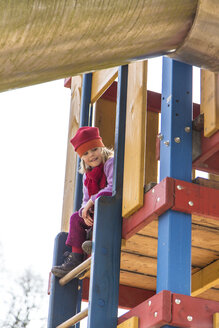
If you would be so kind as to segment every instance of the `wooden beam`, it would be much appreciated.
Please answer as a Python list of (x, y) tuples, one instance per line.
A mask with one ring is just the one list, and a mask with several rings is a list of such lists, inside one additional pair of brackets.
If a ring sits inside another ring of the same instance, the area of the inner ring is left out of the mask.
[(213, 328), (219, 328), (219, 313), (217, 312), (218, 313), (214, 313), (213, 316)]
[(94, 72), (92, 78), (92, 82), (91, 99), (91, 103), (93, 103), (97, 101), (101, 96), (109, 87), (118, 76), (118, 67), (113, 67), (115, 68), (106, 69)]
[(143, 206), (144, 188), (145, 154), (146, 132), (146, 116), (147, 74), (147, 61), (141, 61), (129, 65), (128, 72), (128, 82), (127, 101), (126, 124), (125, 149), (124, 171), (123, 194), (122, 217), (128, 217), (138, 209)]
[(137, 316), (134, 316), (129, 319), (118, 325), (117, 328), (138, 328), (139, 326), (139, 320)]
[(219, 74), (202, 69), (201, 72), (201, 111), (204, 115), (204, 135), (205, 137), (209, 137), (214, 134), (218, 129), (219, 131)]
[(156, 112), (148, 111), (147, 113), (147, 117), (146, 138), (146, 150), (145, 171), (145, 185), (149, 184), (151, 182), (157, 182), (157, 178), (158, 162), (156, 158), (156, 143), (158, 132), (158, 128), (159, 114)]
[(73, 211), (73, 203), (75, 187), (75, 179), (77, 160), (76, 154), (71, 144), (70, 145), (70, 140), (79, 128), (80, 120), (81, 97), (82, 81), (82, 76), (76, 76), (72, 78), (71, 85), (71, 99), (70, 112), (69, 125), (68, 136), (67, 151), (66, 164), (65, 179), (64, 188), (63, 205), (62, 212), (61, 231), (67, 232), (69, 229), (69, 220), (71, 215)]
[(195, 296), (199, 295), (205, 291), (219, 284), (219, 260), (217, 260), (204, 268), (201, 270), (192, 275), (192, 291), (191, 296)]

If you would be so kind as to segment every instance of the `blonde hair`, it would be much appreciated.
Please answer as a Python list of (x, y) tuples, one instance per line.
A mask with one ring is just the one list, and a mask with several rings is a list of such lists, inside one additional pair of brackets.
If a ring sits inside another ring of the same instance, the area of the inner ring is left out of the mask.
[[(101, 151), (103, 163), (104, 165), (106, 161), (110, 158), (114, 157), (114, 150), (112, 149), (106, 148), (108, 147), (100, 147), (101, 149)], [(91, 167), (86, 165), (83, 159), (81, 159), (79, 169), (79, 173), (83, 174), (87, 172), (87, 170), (91, 170)]]

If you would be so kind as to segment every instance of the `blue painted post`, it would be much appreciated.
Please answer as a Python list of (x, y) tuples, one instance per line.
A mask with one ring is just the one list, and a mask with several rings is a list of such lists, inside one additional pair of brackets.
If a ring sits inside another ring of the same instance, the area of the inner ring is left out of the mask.
[[(71, 317), (80, 310), (81, 297), (81, 293), (78, 293), (78, 279), (75, 279), (66, 285), (62, 287), (59, 283), (59, 279), (52, 275), (51, 282), (51, 288), (49, 309), (48, 322), (48, 328), (54, 328)], [(82, 91), (81, 112), (80, 119), (80, 126), (87, 126), (89, 123), (89, 109), (91, 93), (92, 74), (90, 73), (83, 76)], [(71, 251), (71, 249), (65, 245), (65, 242), (68, 234), (63, 232), (58, 234), (55, 240), (53, 260), (53, 266), (63, 264), (63, 255), (66, 250)], [(82, 176), (77, 173), (76, 178), (75, 194), (74, 203), (74, 212), (80, 208), (82, 200)], [(79, 166), (79, 158), (77, 164), (77, 170)], [(76, 328), (79, 328), (80, 324), (77, 324)]]
[[(48, 320), (48, 328), (54, 328), (74, 315), (76, 310), (77, 305), (77, 301), (78, 281), (79, 280), (75, 279), (68, 284), (62, 287), (59, 283), (59, 279), (52, 275), (51, 280), (50, 298)], [(59, 265), (63, 263), (63, 255), (66, 250), (71, 251), (65, 244), (67, 233), (62, 232), (57, 235), (55, 240), (53, 258), (53, 265)]]
[[(190, 131), (192, 131), (192, 67), (186, 64), (164, 57), (163, 62), (162, 98), (161, 113), (161, 132), (164, 138), (161, 142), (160, 167), (160, 178), (161, 180), (167, 176), (187, 181), (191, 181), (192, 165), (192, 133), (187, 131), (186, 127), (190, 127)], [(158, 231), (158, 253), (157, 276), (157, 292), (164, 290), (169, 290), (173, 292), (190, 295), (191, 285), (191, 215), (190, 215), (169, 210), (159, 218)]]
[(128, 69), (127, 65), (119, 68), (118, 83), (117, 106), (116, 128), (115, 141), (114, 174), (113, 197), (100, 197), (95, 203), (95, 214), (94, 223), (92, 259), (90, 286), (89, 309), (88, 328), (95, 328), (99, 327), (112, 328), (117, 328), (118, 295), (119, 287), (120, 261), (121, 238), (122, 220), (122, 194), (123, 176), (124, 154), (125, 123), (126, 113), (127, 81)]

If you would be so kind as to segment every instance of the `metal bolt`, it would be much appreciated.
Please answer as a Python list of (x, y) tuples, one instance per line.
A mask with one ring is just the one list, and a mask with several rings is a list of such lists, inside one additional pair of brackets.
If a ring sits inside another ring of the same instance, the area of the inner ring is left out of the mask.
[(188, 125), (186, 128), (185, 126), (185, 132), (190, 133), (191, 129)]
[(152, 302), (150, 301), (149, 300), (148, 305), (151, 306)]
[(168, 139), (167, 141), (164, 141), (164, 144), (167, 146), (169, 146), (170, 143)]
[(152, 189), (152, 193), (155, 193), (155, 191), (156, 190)]
[(161, 140), (163, 140), (164, 136), (163, 137), (162, 133), (159, 133), (158, 135), (158, 139)]
[(174, 140), (176, 143), (180, 143), (181, 141), (180, 137), (175, 137)]
[(193, 319), (193, 317), (191, 316), (187, 316), (187, 320), (191, 322)]
[(82, 289), (81, 288), (80, 284), (79, 286), (78, 284), (78, 290)]
[(195, 204), (191, 201), (188, 202), (189, 206), (193, 206)]
[(158, 203), (160, 201), (160, 197), (158, 197), (157, 200)]
[(175, 299), (175, 303), (178, 304), (182, 303), (181, 302), (181, 300), (179, 299)]
[(179, 185), (177, 185), (177, 189), (179, 190), (183, 190), (185, 188), (183, 186)]
[(154, 317), (157, 317), (158, 313), (159, 312), (155, 312), (154, 315)]

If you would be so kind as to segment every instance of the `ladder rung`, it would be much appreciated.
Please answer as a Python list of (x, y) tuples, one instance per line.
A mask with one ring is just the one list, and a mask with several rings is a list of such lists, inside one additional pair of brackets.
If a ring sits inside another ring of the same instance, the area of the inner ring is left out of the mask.
[(88, 308), (87, 308), (82, 311), (78, 313), (74, 316), (61, 324), (55, 328), (66, 328), (70, 327), (80, 321), (88, 316)]
[(91, 257), (88, 258), (88, 259), (83, 262), (78, 266), (71, 271), (62, 278), (59, 281), (60, 285), (63, 286), (73, 279), (75, 278), (81, 273), (85, 270), (90, 267), (91, 263)]

